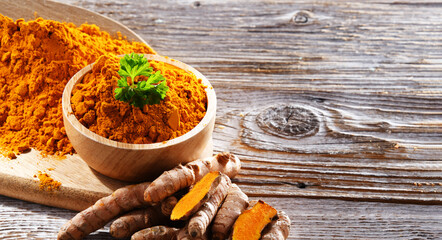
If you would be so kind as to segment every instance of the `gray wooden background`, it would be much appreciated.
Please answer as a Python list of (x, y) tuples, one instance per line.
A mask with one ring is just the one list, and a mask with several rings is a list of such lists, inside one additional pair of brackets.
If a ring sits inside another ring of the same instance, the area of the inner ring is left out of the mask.
[[(242, 158), (244, 169), (236, 180), (249, 195), (267, 201), (277, 208), (288, 212), (292, 221), (291, 239), (442, 239), (442, 1), (268, 1), (198, 1), (144, 0), (136, 1), (62, 0), (68, 3), (97, 12), (121, 22), (143, 37), (159, 54), (178, 59), (195, 67), (208, 77), (217, 92), (218, 108), (214, 139), (215, 151), (230, 151)], [(0, 196), (0, 236), (4, 239), (53, 239), (63, 223), (73, 216), (74, 212), (25, 202)], [(105, 229), (90, 236), (90, 239), (109, 239)]]

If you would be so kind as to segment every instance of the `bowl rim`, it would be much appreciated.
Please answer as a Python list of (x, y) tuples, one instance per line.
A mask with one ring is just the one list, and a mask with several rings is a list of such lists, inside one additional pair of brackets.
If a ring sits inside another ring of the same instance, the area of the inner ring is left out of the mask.
[[(197, 78), (202, 80), (202, 84), (204, 85), (207, 98), (207, 107), (206, 112), (202, 120), (192, 129), (188, 132), (178, 137), (161, 142), (145, 144), (124, 143), (108, 139), (93, 132), (80, 123), (73, 112), (71, 105), (71, 93), (78, 81), (82, 80), (84, 75), (92, 70), (92, 68), (95, 62), (84, 67), (73, 76), (71, 78), (65, 86), (62, 96), (62, 113), (67, 121), (80, 133), (91, 140), (111, 147), (130, 150), (131, 149), (145, 150), (152, 149), (157, 149), (169, 147), (180, 143), (192, 138), (193, 137), (210, 125), (209, 123), (216, 114), (217, 101), (215, 91), (214, 89), (206, 77), (193, 67), (182, 62), (168, 57), (152, 54), (143, 54), (149, 61), (152, 60), (167, 63), (194, 74)], [(117, 55), (120, 57), (124, 55)]]

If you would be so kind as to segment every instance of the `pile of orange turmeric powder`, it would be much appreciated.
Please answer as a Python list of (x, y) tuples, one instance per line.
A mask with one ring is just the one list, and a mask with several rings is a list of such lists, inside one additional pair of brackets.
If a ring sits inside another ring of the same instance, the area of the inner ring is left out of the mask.
[(186, 71), (163, 62), (149, 61), (154, 72), (159, 71), (166, 79), (169, 90), (164, 98), (159, 104), (145, 105), (142, 109), (121, 101), (115, 100), (114, 91), (117, 86), (117, 80), (121, 78), (118, 73), (120, 58), (113, 55), (102, 55), (94, 65), (92, 71), (84, 76), (81, 83), (76, 84), (71, 98), (72, 110), (81, 123), (97, 134), (112, 140), (127, 143), (145, 144), (166, 141), (180, 136), (191, 130), (201, 121), (205, 114), (207, 106), (207, 98), (204, 85), (195, 75)]
[(78, 27), (71, 23), (63, 23), (40, 18), (26, 22), (22, 19), (13, 20), (0, 14), (0, 149), (2, 154), (14, 158), (18, 154), (33, 148), (40, 151), (44, 154), (56, 154), (61, 155), (74, 153), (74, 151), (67, 137), (63, 126), (61, 102), (62, 93), (66, 83), (75, 73), (87, 65), (95, 61), (104, 54), (113, 54), (117, 55), (134, 52), (141, 53), (155, 53), (152, 49), (143, 43), (129, 42), (120, 35), (114, 38), (109, 34), (100, 30), (98, 26), (85, 24)]
[(54, 180), (48, 173), (44, 172), (38, 171), (38, 175), (34, 175), (35, 178), (36, 176), (39, 180), (40, 181), (39, 188), (41, 190), (51, 191), (60, 189), (61, 183), (61, 182)]

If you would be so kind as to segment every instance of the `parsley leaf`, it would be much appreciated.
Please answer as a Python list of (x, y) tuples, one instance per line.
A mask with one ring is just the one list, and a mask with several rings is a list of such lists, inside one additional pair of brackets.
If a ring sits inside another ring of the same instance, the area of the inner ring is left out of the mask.
[[(120, 61), (120, 68), (118, 73), (121, 77), (117, 82), (117, 87), (115, 90), (115, 99), (126, 102), (136, 107), (142, 108), (143, 106), (147, 104), (151, 105), (160, 103), (161, 100), (165, 98), (166, 94), (169, 89), (166, 80), (160, 71), (154, 72), (152, 67), (150, 67), (148, 60), (141, 54), (130, 53), (132, 54), (126, 54)], [(136, 76), (144, 76), (148, 79), (144, 81), (137, 81)]]

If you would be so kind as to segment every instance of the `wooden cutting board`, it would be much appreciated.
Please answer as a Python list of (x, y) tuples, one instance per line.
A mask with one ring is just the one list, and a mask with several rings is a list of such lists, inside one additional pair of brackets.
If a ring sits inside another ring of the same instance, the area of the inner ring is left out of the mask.
[[(70, 155), (63, 158), (59, 158), (52, 156), (45, 157), (41, 156), (39, 152), (32, 150), (31, 152), (19, 155), (16, 159), (11, 160), (0, 156), (0, 195), (3, 195), (37, 203), (74, 210), (81, 210), (91, 205), (99, 198), (109, 194), (118, 188), (129, 183), (127, 183), (106, 177), (96, 172), (87, 166), (78, 155)], [(33, 20), (36, 16), (59, 21), (72, 22), (77, 25), (84, 23), (95, 24), (103, 30), (113, 34), (120, 32), (129, 39), (145, 43), (143, 39), (123, 25), (111, 19), (84, 9), (68, 5), (50, 1), (38, 0), (25, 0), (21, 1), (9, 0), (2, 0), (0, 3), (0, 13), (14, 19), (23, 18), (26, 20)], [(55, 180), (61, 182), (61, 187), (57, 190), (49, 191), (40, 188), (40, 182), (37, 176), (39, 172), (46, 173)]]
[[(69, 155), (64, 158), (60, 158), (52, 156), (46, 157), (42, 157), (37, 151), (33, 150), (31, 152), (19, 155), (16, 159), (10, 160), (3, 157), (0, 160), (0, 195), (3, 195), (24, 200), (51, 206), (74, 210), (81, 210), (91, 205), (98, 199), (112, 192), (127, 183), (115, 180), (104, 176), (91, 169), (81, 159), (78, 155)], [(61, 183), (60, 188), (56, 190), (40, 189), (40, 182), (37, 176), (39, 172), (46, 173), (52, 178)]]

